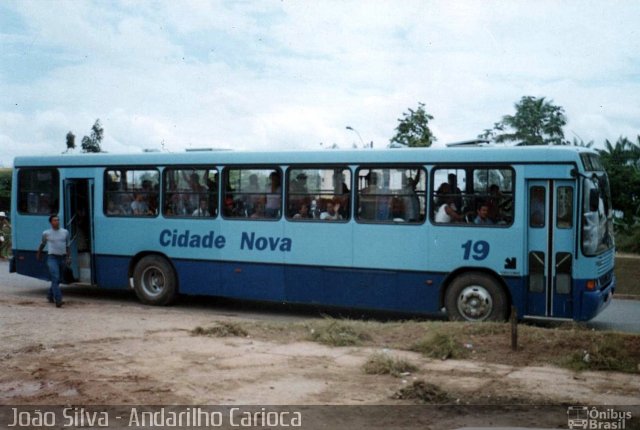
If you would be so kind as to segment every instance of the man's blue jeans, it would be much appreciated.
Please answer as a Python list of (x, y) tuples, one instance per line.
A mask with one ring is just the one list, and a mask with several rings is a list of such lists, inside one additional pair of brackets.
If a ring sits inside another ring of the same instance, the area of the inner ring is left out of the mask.
[(62, 296), (60, 286), (60, 281), (65, 265), (65, 258), (67, 257), (62, 256), (52, 255), (48, 255), (47, 260), (47, 264), (50, 276), (51, 284), (48, 294), (48, 298), (53, 300), (57, 303), (62, 303)]

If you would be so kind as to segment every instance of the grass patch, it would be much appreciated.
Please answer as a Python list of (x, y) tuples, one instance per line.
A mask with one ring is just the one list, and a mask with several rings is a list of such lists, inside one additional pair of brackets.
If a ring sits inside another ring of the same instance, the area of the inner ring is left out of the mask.
[(224, 337), (246, 337), (249, 333), (238, 324), (229, 322), (218, 322), (217, 324), (209, 327), (204, 328), (199, 326), (192, 330), (191, 334), (195, 336)]
[(560, 364), (571, 369), (580, 371), (589, 370), (616, 371), (630, 373), (636, 373), (639, 371), (638, 366), (638, 358), (634, 359), (630, 354), (622, 338), (618, 337), (598, 339), (589, 348), (579, 352), (575, 352), (567, 359)]
[(399, 377), (405, 374), (417, 371), (418, 367), (405, 359), (394, 357), (384, 353), (375, 353), (369, 357), (363, 366), (364, 373), (372, 375), (381, 375), (388, 374), (397, 377)]
[(425, 404), (441, 404), (450, 402), (452, 399), (450, 395), (435, 385), (426, 382), (422, 380), (415, 380), (412, 384), (397, 391), (392, 397), (394, 399), (400, 399), (407, 400), (405, 399), (415, 400)]
[(616, 294), (639, 295), (640, 297), (640, 285), (637, 281), (640, 277), (640, 258), (637, 256), (627, 256), (617, 255), (615, 261), (615, 273), (617, 280)]
[(362, 328), (363, 322), (339, 320), (327, 318), (321, 321), (309, 324), (310, 334), (310, 340), (331, 346), (350, 346), (361, 345), (363, 342), (371, 340), (371, 336)]
[(463, 347), (455, 335), (436, 332), (427, 335), (422, 339), (414, 344), (411, 348), (412, 351), (419, 352), (428, 357), (445, 360), (448, 359), (460, 359), (468, 357), (468, 350)]

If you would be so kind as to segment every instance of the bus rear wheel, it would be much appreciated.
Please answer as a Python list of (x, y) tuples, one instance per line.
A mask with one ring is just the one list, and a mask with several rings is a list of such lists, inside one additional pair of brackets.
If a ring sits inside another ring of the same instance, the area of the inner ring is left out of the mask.
[(160, 306), (169, 304), (174, 301), (177, 293), (177, 280), (174, 269), (171, 265), (165, 258), (155, 255), (144, 256), (136, 265), (133, 273), (134, 283), (134, 289), (138, 298), (145, 304), (156, 305)]
[(507, 317), (508, 300), (503, 288), (492, 276), (482, 273), (472, 272), (456, 277), (447, 289), (445, 297), (445, 306), (450, 320), (475, 322), (482, 321), (505, 321)]

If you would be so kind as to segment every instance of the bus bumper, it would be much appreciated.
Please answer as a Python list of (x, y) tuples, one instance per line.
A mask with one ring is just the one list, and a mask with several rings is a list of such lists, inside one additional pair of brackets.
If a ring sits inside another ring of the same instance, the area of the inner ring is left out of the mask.
[(592, 319), (605, 309), (611, 302), (616, 286), (616, 277), (613, 275), (610, 283), (604, 288), (597, 291), (583, 291), (582, 298), (582, 305), (580, 314), (576, 316), (576, 320), (583, 321), (587, 321)]

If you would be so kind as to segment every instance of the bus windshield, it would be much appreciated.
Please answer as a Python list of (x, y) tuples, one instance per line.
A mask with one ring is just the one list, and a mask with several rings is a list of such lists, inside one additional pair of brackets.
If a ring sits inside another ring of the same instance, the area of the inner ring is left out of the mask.
[(604, 173), (595, 173), (591, 176), (583, 179), (584, 198), (583, 207), (583, 225), (582, 246), (584, 254), (590, 256), (599, 254), (610, 249), (614, 246), (613, 223), (613, 212), (608, 176)]

